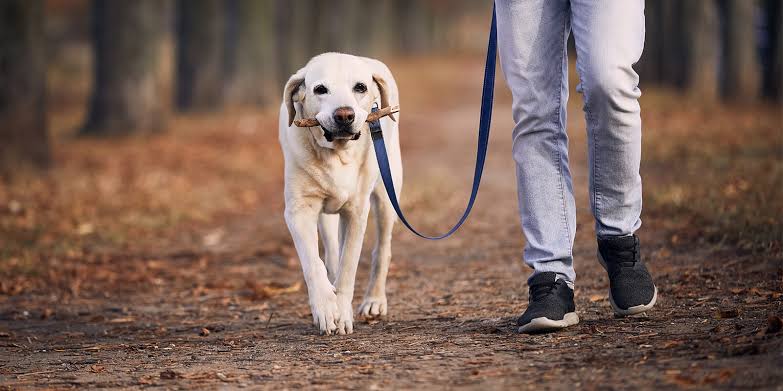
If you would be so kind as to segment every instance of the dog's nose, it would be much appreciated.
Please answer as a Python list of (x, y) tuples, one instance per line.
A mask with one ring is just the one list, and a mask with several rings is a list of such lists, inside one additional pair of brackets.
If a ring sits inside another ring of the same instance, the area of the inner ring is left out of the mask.
[(335, 110), (333, 114), (333, 118), (335, 122), (338, 126), (344, 127), (350, 125), (354, 122), (355, 117), (355, 113), (353, 109), (349, 107), (342, 107)]

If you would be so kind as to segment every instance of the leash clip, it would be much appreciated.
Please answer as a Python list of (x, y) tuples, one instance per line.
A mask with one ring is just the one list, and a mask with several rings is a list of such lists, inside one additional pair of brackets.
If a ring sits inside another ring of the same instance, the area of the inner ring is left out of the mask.
[[(372, 140), (383, 139), (381, 124), (380, 123), (380, 119), (369, 122), (369, 127)], [(377, 102), (372, 105), (371, 112), (375, 112), (379, 110)]]

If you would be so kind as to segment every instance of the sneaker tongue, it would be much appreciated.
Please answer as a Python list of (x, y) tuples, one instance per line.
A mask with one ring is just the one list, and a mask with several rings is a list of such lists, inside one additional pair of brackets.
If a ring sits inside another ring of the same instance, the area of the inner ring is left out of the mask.
[(632, 235), (627, 236), (617, 237), (609, 239), (605, 239), (605, 245), (614, 249), (621, 250), (626, 250), (624, 249), (633, 250), (636, 245), (636, 238)]
[(536, 275), (530, 279), (528, 285), (531, 286), (538, 285), (551, 284), (555, 282), (557, 278), (557, 274), (554, 272), (543, 272)]
[(599, 249), (606, 262), (615, 264), (622, 267), (632, 267), (638, 259), (638, 253), (637, 240), (635, 236), (624, 236), (605, 239), (599, 243)]

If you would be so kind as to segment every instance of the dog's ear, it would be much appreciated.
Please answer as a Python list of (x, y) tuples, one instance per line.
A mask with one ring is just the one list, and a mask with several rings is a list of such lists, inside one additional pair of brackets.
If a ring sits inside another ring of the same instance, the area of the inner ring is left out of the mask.
[(289, 120), (287, 126), (291, 126), (295, 118), (296, 114), (294, 103), (302, 99), (302, 93), (300, 89), (305, 79), (305, 68), (302, 68), (290, 77), (285, 86), (284, 91), (284, 96), (283, 98), (287, 108)]
[[(381, 102), (381, 108), (389, 107), (390, 103), (388, 92), (388, 85), (386, 81), (381, 76), (377, 74), (373, 74), (373, 80), (377, 87), (379, 91)], [(396, 117), (392, 114), (388, 116), (396, 122)]]

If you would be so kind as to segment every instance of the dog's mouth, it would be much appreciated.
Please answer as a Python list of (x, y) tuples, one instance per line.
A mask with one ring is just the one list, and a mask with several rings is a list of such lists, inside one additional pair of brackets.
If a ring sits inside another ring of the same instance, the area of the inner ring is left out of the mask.
[(358, 140), (361, 135), (361, 132), (354, 133), (347, 129), (337, 129), (336, 131), (332, 131), (328, 129), (323, 126), (320, 126), (324, 133), (324, 136), (327, 142), (331, 142), (337, 140)]

